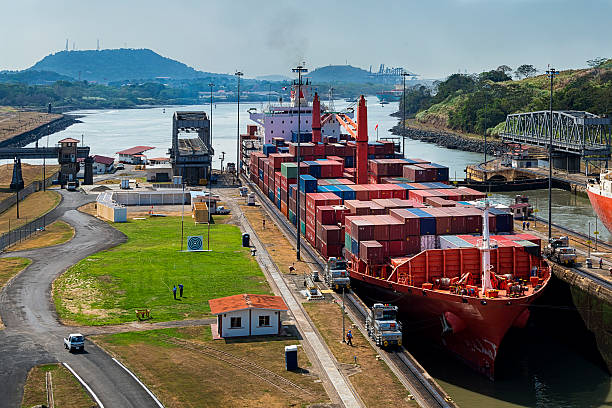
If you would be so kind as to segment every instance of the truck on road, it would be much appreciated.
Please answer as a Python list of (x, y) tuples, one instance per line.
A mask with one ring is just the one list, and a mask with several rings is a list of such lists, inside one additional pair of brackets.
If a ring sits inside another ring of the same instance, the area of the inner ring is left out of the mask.
[(64, 348), (70, 352), (77, 351), (84, 351), (84, 336), (79, 333), (74, 333), (65, 338), (64, 339)]
[(402, 336), (401, 325), (397, 320), (398, 307), (386, 304), (375, 303), (371, 308), (366, 319), (366, 327), (368, 334), (375, 342), (378, 347), (386, 347), (401, 346), (402, 342)]
[(338, 290), (350, 288), (350, 279), (347, 270), (347, 263), (343, 258), (329, 257), (324, 273), (324, 280), (330, 289)]

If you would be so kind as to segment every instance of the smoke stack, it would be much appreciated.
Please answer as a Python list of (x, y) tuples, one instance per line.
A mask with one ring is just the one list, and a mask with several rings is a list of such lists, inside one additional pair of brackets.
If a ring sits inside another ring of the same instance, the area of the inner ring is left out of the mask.
[(321, 142), (321, 121), (320, 106), (320, 102), (317, 91), (315, 93), (313, 101), (312, 116), (312, 142), (317, 143)]
[(357, 132), (356, 143), (357, 155), (356, 159), (357, 161), (356, 165), (357, 175), (357, 184), (368, 184), (367, 176), (368, 174), (368, 143), (367, 120), (367, 110), (365, 98), (362, 94), (358, 102), (357, 115)]

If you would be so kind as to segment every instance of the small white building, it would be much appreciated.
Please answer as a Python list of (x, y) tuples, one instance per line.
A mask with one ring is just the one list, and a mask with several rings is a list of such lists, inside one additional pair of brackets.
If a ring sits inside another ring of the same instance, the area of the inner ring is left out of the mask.
[(217, 316), (216, 333), (220, 337), (224, 338), (233, 337), (264, 335), (279, 335), (281, 324), (280, 313), (288, 309), (282, 297), (269, 295), (241, 294), (217, 299), (208, 300), (211, 309), (211, 313)]
[(147, 160), (145, 155), (142, 153), (155, 148), (148, 146), (137, 146), (117, 152), (118, 158), (119, 163), (135, 164), (147, 164)]

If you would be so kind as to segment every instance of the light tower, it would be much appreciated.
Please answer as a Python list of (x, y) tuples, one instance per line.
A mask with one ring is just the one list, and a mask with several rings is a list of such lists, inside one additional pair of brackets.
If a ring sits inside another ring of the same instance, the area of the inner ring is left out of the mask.
[(237, 71), (235, 74), (238, 80), (237, 85), (237, 139), (236, 154), (237, 152), (236, 159), (236, 176), (238, 176), (241, 170), (240, 149), (240, 122), (239, 124), (240, 118), (240, 79), (243, 74), (241, 71)]
[(292, 72), (298, 72), (298, 78), (297, 84), (298, 88), (297, 92), (298, 106), (298, 121), (297, 154), (297, 179), (298, 184), (296, 200), (296, 209), (297, 221), (296, 225), (297, 229), (296, 247), (296, 259), (300, 261), (300, 251), (301, 247), (300, 234), (301, 230), (300, 225), (300, 192), (299, 185), (300, 169), (301, 159), (300, 155), (301, 133), (301, 104), (302, 88), (301, 90), (302, 82), (302, 73), (308, 72), (306, 68), (302, 65), (298, 65), (297, 67), (292, 69)]
[(548, 192), (548, 238), (550, 242), (552, 236), (552, 232), (551, 228), (552, 224), (552, 169), (553, 133), (553, 111), (552, 107), (553, 89), (553, 81), (555, 76), (559, 74), (554, 68), (550, 68), (545, 72), (550, 79), (550, 103), (549, 108), (550, 112), (549, 133), (549, 150), (548, 154), (549, 158), (549, 169)]

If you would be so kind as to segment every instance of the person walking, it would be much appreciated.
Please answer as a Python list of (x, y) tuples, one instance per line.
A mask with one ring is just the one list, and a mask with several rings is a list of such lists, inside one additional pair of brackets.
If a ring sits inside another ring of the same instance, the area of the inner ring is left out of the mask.
[(603, 261), (601, 257), (599, 260), (599, 269), (603, 269)]
[(262, 219), (262, 229), (265, 230), (266, 224), (266, 220), (264, 219)]
[(522, 224), (522, 229), (525, 230), (526, 223), (524, 220)]
[(183, 284), (179, 284), (178, 286), (179, 290), (179, 295), (182, 299), (183, 295)]
[(173, 288), (173, 292), (174, 300), (178, 299), (177, 298), (176, 296), (177, 290), (176, 285), (174, 285)]
[(530, 224), (528, 220), (526, 223), (526, 229), (529, 230), (530, 226)]
[(353, 336), (351, 331), (350, 329), (347, 333), (346, 337), (347, 339), (347, 344), (351, 346), (353, 346), (352, 341)]

